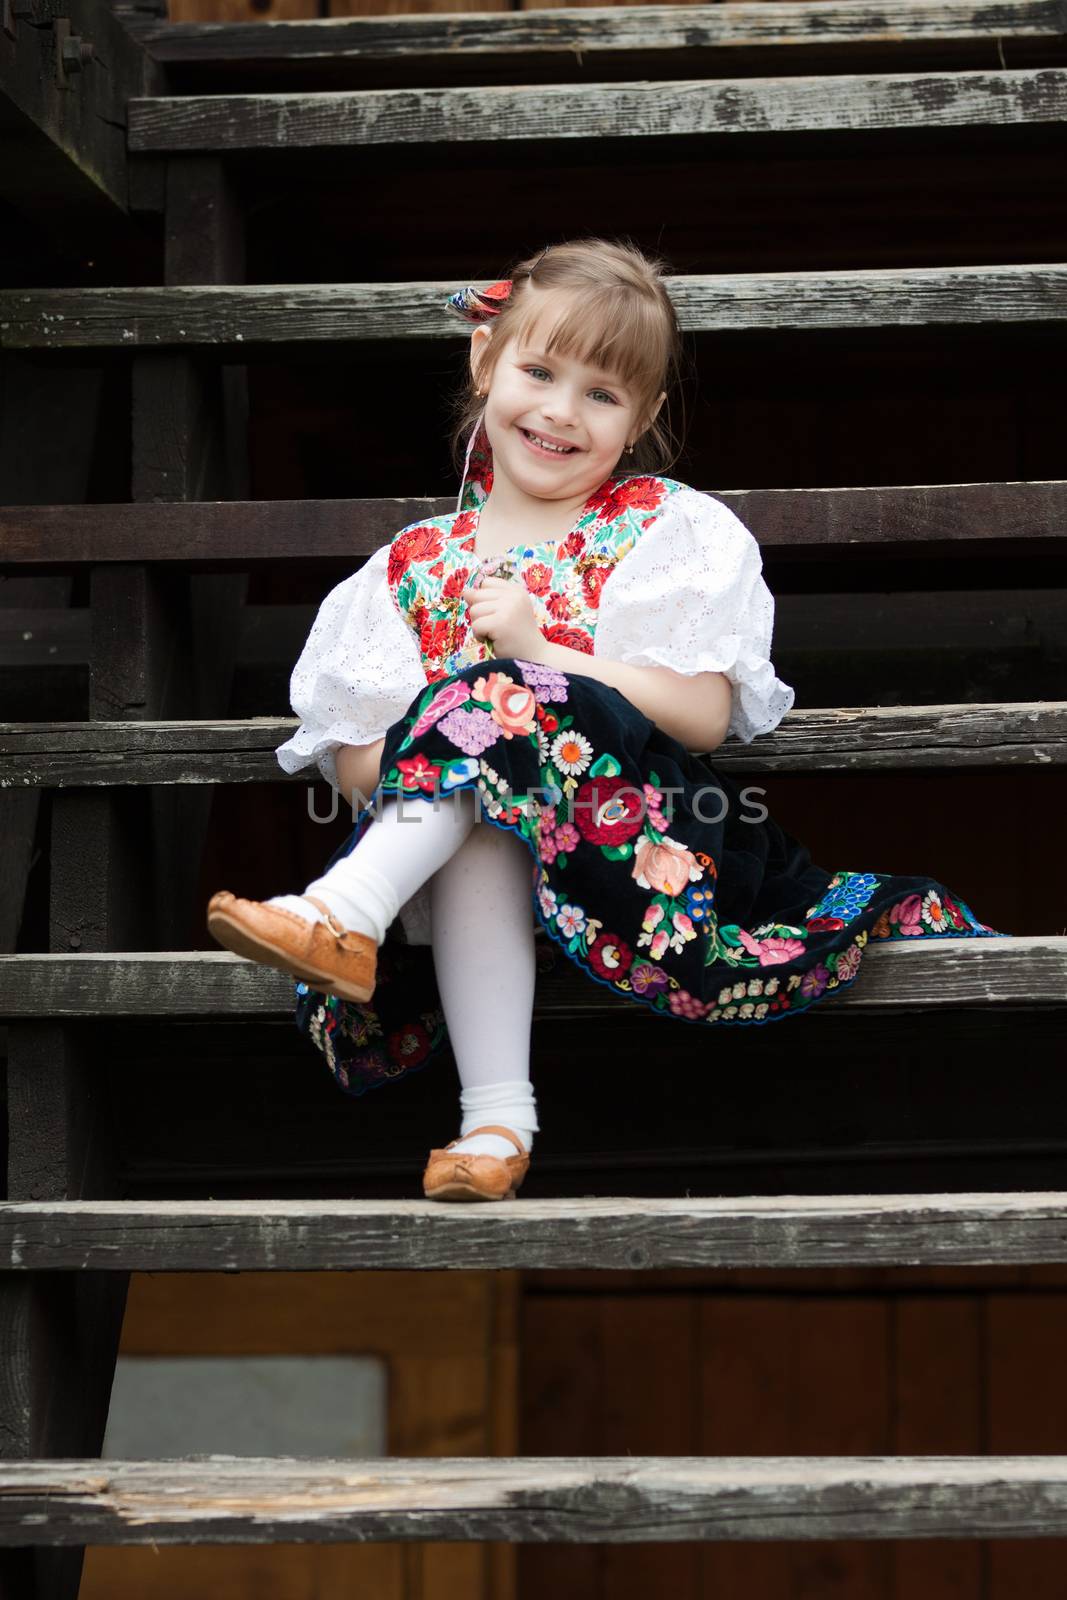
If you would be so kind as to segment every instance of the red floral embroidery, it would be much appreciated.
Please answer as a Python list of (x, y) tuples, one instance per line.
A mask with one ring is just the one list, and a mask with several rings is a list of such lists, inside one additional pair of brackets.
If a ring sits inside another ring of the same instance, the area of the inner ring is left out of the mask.
[(564, 624), (556, 624), (542, 631), (546, 640), (593, 655), (594, 651), (592, 637), (586, 630)]
[(633, 953), (629, 946), (616, 935), (603, 932), (589, 949), (588, 955), (590, 966), (603, 978), (616, 981), (625, 975), (632, 964)]
[(653, 510), (661, 504), (666, 494), (666, 486), (655, 476), (641, 476), (620, 481), (608, 479), (589, 507), (596, 510), (599, 518), (604, 521), (610, 521), (626, 510)]
[(552, 577), (552, 569), (543, 563), (534, 563), (525, 569), (523, 576), (524, 583), (530, 593), (538, 595), (546, 594), (550, 586)]
[[(677, 487), (669, 480), (646, 476), (608, 479), (587, 502), (582, 514), (583, 525), (536, 552), (542, 560), (513, 558), (514, 576), (525, 584), (544, 637), (587, 656), (594, 654), (595, 623), (605, 583), (632, 543), (635, 530), (656, 521), (656, 511)], [(477, 502), (461, 512), (401, 531), (395, 538), (389, 554), (388, 575), (393, 594), (418, 643), (427, 683), (436, 683), (453, 673), (458, 662), (486, 660), (488, 652), (471, 628), (469, 613), (459, 601), (477, 566), (474, 545), (479, 512), (492, 482), (488, 446), (483, 434), (474, 450), (468, 487), (478, 486)], [(397, 591), (403, 581), (407, 594), (402, 607)]]
[(620, 777), (600, 776), (580, 786), (574, 799), (573, 820), (580, 834), (589, 841), (605, 845), (618, 845), (630, 839), (641, 830), (643, 819), (643, 795), (638, 793), (633, 785)]
[(664, 484), (654, 476), (646, 476), (627, 480), (618, 486), (612, 496), (613, 503), (621, 508), (648, 510), (656, 509), (662, 502), (666, 493)]
[(612, 569), (606, 565), (599, 565), (583, 572), (581, 581), (584, 596), (587, 604), (595, 609), (599, 607), (601, 591)]
[(450, 655), (455, 647), (454, 640), (456, 630), (452, 619), (445, 618), (427, 620), (420, 631), (420, 648), (423, 656), (432, 660)]
[(430, 1037), (426, 1029), (419, 1023), (414, 1023), (407, 1028), (388, 1035), (388, 1044), (394, 1060), (400, 1059), (409, 1067), (415, 1066), (427, 1056), (430, 1048)]
[(391, 585), (399, 583), (407, 566), (415, 562), (427, 561), (439, 555), (442, 547), (442, 530), (426, 526), (420, 526), (398, 534), (391, 547), (388, 563), (388, 580)]

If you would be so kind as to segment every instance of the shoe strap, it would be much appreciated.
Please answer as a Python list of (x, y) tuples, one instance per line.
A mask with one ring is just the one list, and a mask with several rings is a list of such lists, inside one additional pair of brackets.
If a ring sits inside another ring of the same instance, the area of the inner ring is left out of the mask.
[(326, 925), (336, 938), (341, 938), (349, 931), (340, 925), (331, 910), (316, 896), (305, 894), (301, 896), (318, 909), (323, 912)]
[(520, 1154), (524, 1155), (528, 1153), (525, 1146), (512, 1129), (501, 1125), (485, 1125), (474, 1130), (469, 1134), (460, 1136), (464, 1139), (475, 1135), (484, 1133), (501, 1135), (510, 1140), (515, 1144)]

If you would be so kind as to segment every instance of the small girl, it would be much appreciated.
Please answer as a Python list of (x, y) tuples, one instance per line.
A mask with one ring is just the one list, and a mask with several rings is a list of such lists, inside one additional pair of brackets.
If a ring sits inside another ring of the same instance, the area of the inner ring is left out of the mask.
[(469, 383), (455, 442), (466, 450), (457, 511), (407, 526), (325, 597), (291, 679), (291, 701), (303, 725), (276, 753), (287, 773), (313, 762), (360, 812), (351, 836), (304, 892), (248, 902), (222, 890), (209, 903), (208, 929), (225, 947), (299, 977), (296, 1019), (350, 1095), (411, 1073), (450, 1042), (461, 1082), (461, 1137), (430, 1155), (423, 1193), (444, 1200), (512, 1197), (526, 1172), (538, 1116), (528, 1063), (539, 932), (607, 993), (698, 1028), (757, 1025), (800, 1014), (855, 982), (867, 941), (998, 935), (936, 879), (814, 866), (806, 849), (702, 755), (731, 735), (745, 743), (776, 728), (795, 700), (769, 660), (774, 612), (756, 538), (716, 499), (661, 474), (674, 459), (662, 411), (680, 359), (679, 329), (660, 265), (630, 246), (593, 239), (551, 246), (484, 291), (460, 290), (448, 303), (472, 328)]

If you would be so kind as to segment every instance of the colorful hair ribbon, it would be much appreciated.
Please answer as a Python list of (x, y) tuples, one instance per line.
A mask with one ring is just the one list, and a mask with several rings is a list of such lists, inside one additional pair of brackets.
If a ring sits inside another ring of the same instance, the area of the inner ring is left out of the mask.
[(447, 307), (468, 322), (479, 324), (489, 321), (499, 313), (509, 298), (512, 288), (512, 279), (498, 281), (481, 290), (470, 286), (457, 291), (448, 297)]

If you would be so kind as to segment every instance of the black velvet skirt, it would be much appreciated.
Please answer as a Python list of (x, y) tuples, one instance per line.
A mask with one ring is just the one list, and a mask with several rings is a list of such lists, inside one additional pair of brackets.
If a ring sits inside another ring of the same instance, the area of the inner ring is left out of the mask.
[[(405, 803), (445, 804), (456, 789), (476, 790), (479, 821), (515, 833), (529, 850), (532, 905), (540, 927), (538, 971), (549, 970), (565, 957), (590, 981), (666, 1020), (699, 1028), (753, 1027), (804, 1014), (856, 982), (869, 941), (1007, 936), (980, 921), (966, 903), (934, 878), (817, 867), (804, 846), (775, 822), (759, 799), (762, 789), (739, 785), (664, 732), (617, 690), (589, 677), (506, 657), (471, 666), (427, 686), (385, 736), (379, 783), (328, 867), (354, 850), (385, 796), (403, 794)], [(297, 983), (295, 1021), (324, 1057), (340, 1089), (353, 1096), (421, 1070), (448, 1044), (430, 946), (407, 943), (398, 917), (380, 949), (373, 1001), (360, 1005)]]

